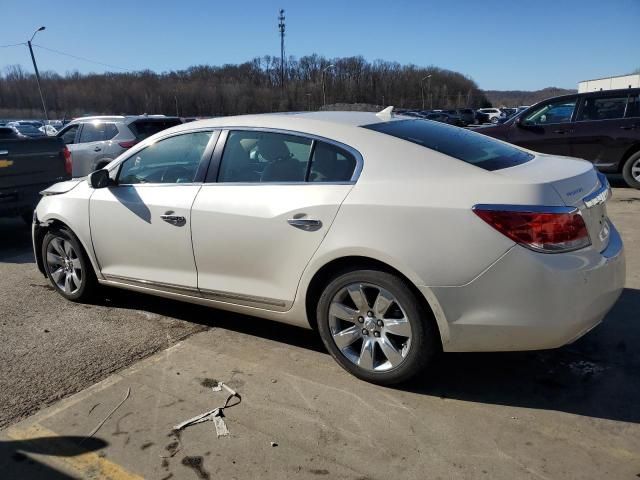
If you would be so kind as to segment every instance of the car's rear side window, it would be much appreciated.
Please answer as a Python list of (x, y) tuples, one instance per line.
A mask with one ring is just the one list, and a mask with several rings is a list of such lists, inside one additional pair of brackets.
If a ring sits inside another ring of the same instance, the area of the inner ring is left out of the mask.
[(107, 123), (92, 122), (84, 124), (80, 136), (79, 143), (87, 143), (108, 140), (114, 137), (117, 131), (113, 134), (114, 125)]
[(140, 141), (159, 132), (171, 127), (181, 124), (180, 118), (168, 118), (166, 119), (144, 119), (136, 120), (128, 125), (129, 128), (137, 139)]
[(516, 166), (527, 162), (533, 158), (532, 154), (513, 146), (501, 142), (487, 136), (464, 129), (440, 123), (423, 120), (403, 120), (379, 123), (363, 126), (368, 129), (393, 136), (425, 147), (490, 171)]
[(640, 117), (640, 95), (634, 95), (629, 97), (625, 117), (627, 118)]
[(627, 95), (610, 97), (609, 96), (585, 98), (585, 99), (577, 121), (586, 121), (603, 120), (624, 118), (627, 102)]
[(357, 165), (357, 161), (353, 155), (345, 150), (336, 146), (321, 141), (317, 141), (313, 150), (312, 161), (308, 181), (311, 182), (350, 182)]

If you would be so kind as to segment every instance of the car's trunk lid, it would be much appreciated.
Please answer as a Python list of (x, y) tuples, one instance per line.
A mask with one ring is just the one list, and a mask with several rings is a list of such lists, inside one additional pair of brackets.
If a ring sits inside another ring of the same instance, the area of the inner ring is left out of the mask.
[(536, 154), (535, 158), (531, 161), (518, 166), (493, 172), (507, 177), (529, 183), (539, 184), (544, 183), (551, 185), (566, 206), (575, 207), (580, 210), (588, 230), (593, 245), (601, 251), (607, 247), (609, 239), (609, 226), (606, 211), (606, 202), (610, 195), (610, 188), (605, 176), (597, 172), (591, 163), (579, 159), (540, 154)]

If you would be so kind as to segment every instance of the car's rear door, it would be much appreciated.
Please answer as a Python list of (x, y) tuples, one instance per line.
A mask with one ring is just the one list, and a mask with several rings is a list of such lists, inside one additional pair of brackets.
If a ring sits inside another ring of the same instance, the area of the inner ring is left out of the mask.
[(328, 231), (343, 200), (351, 189), (361, 163), (360, 155), (348, 147), (302, 135), (248, 129), (224, 132), (214, 155), (207, 180), (196, 197), (191, 213), (193, 244), (198, 273), (198, 286), (202, 295), (215, 300), (275, 310), (286, 310), (294, 299), (299, 280), (306, 266)]
[[(615, 170), (626, 151), (637, 141), (638, 135), (635, 124), (640, 123), (638, 118), (633, 118), (633, 109), (637, 107), (637, 94), (631, 95), (625, 92), (603, 92), (585, 96), (581, 102), (573, 128), (569, 138), (571, 146), (571, 155), (591, 161), (603, 170)], [(628, 110), (630, 115), (625, 115)]]
[(73, 177), (80, 177), (85, 176), (95, 170), (99, 159), (104, 157), (107, 146), (106, 138), (108, 125), (113, 125), (102, 121), (91, 122), (83, 123), (78, 137), (74, 145), (70, 148), (72, 155)]
[(518, 122), (514, 124), (509, 133), (508, 141), (515, 144), (537, 152), (567, 156), (571, 155), (570, 141), (569, 137), (573, 126), (572, 121), (578, 97), (565, 97), (546, 102), (531, 110)]
[(108, 280), (130, 284), (145, 285), (158, 289), (169, 289), (197, 293), (197, 278), (191, 239), (191, 206), (202, 184), (217, 132), (204, 130), (176, 134), (157, 141), (135, 152), (119, 165), (116, 183), (106, 188), (96, 189), (90, 199), (90, 220), (92, 243), (102, 273)]

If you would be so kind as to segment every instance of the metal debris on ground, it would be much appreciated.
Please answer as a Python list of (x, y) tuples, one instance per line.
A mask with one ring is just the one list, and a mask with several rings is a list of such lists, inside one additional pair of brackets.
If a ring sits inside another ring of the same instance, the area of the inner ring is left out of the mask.
[[(203, 413), (181, 423), (173, 427), (173, 431), (176, 432), (180, 431), (189, 426), (209, 421), (213, 421), (216, 429), (217, 437), (225, 436), (229, 435), (229, 431), (224, 420), (224, 409), (238, 405), (241, 401), (241, 395), (222, 382), (220, 382), (216, 385), (211, 387), (213, 392), (222, 391), (224, 388), (229, 394), (223, 406), (215, 408), (209, 411)], [(237, 400), (232, 402), (233, 398)]]

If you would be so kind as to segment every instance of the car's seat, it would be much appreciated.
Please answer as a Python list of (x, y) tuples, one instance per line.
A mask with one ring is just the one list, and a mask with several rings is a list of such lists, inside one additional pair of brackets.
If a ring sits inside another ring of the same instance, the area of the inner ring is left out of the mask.
[(225, 182), (255, 182), (259, 180), (259, 175), (254, 170), (251, 161), (249, 152), (242, 146), (240, 136), (232, 134), (226, 147), (223, 157), (223, 170), (220, 176), (221, 180)]
[(355, 160), (351, 158), (347, 158), (343, 160), (338, 160), (338, 154), (335, 150), (320, 143), (315, 148), (310, 179), (310, 181), (317, 182), (336, 182), (349, 181), (351, 177), (352, 173), (355, 168)]
[(299, 161), (293, 158), (287, 146), (283, 140), (273, 136), (269, 135), (261, 138), (256, 146), (261, 157), (269, 162), (262, 173), (261, 182), (281, 182), (304, 181), (304, 169)]

